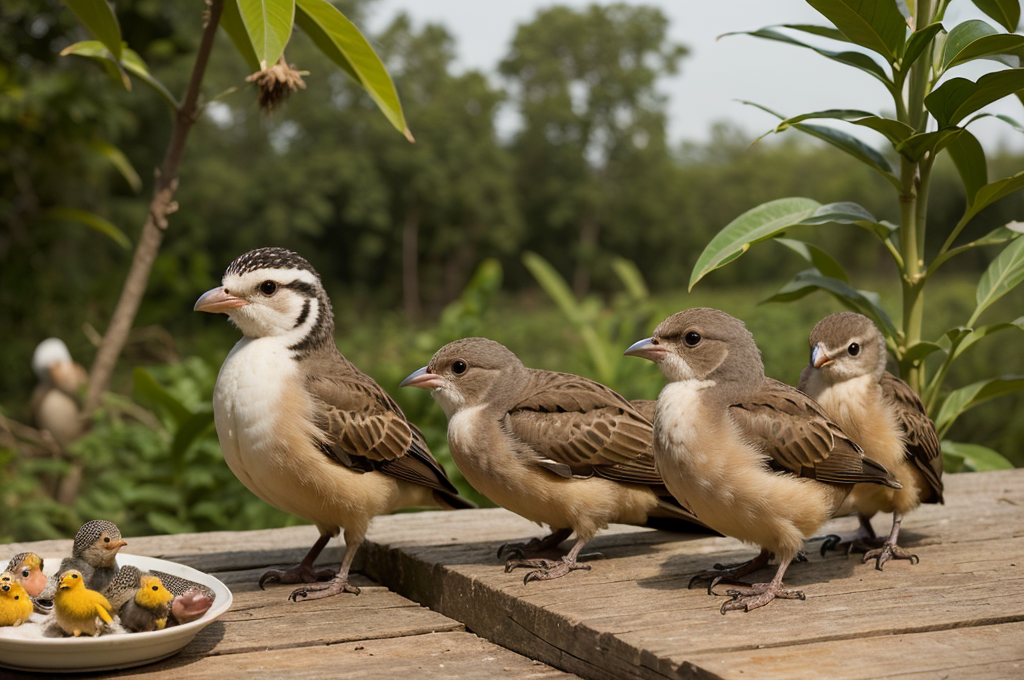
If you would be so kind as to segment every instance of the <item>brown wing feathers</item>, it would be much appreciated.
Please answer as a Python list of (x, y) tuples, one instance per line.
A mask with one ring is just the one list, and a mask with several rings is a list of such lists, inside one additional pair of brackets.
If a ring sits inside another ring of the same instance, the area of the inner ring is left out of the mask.
[(905, 436), (905, 444), (908, 456), (926, 479), (932, 491), (931, 497), (923, 499), (927, 502), (943, 502), (942, 461), (940, 443), (933, 422), (928, 418), (925, 407), (917, 394), (908, 384), (886, 371), (882, 376), (881, 385), (884, 396), (893, 406), (900, 426)]

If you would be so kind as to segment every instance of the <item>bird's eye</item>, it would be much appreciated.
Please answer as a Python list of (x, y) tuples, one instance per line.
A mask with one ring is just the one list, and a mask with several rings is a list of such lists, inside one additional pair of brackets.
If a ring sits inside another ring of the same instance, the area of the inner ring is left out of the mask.
[(152, 590), (154, 591), (158, 591), (159, 587), (157, 586), (152, 586)]
[(19, 595), (15, 595), (14, 598), (14, 600), (16, 600), (20, 599), (20, 596)]
[(109, 543), (111, 539), (109, 538), (111, 537), (104, 537), (104, 541), (105, 543)]
[(77, 574), (73, 574), (72, 577), (72, 579), (77, 579), (78, 577), (78, 575)]
[(848, 349), (848, 353), (852, 356), (857, 356), (860, 352), (861, 348), (858, 343), (854, 342), (849, 345)]
[(30, 575), (30, 571), (28, 569), (24, 569), (26, 570), (23, 570), (22, 575), (23, 577), (27, 577)]
[(456, 374), (462, 374), (469, 368), (466, 362), (462, 360), (456, 360), (452, 365), (452, 371)]
[(272, 296), (276, 292), (277, 288), (277, 284), (273, 281), (268, 280), (260, 284), (259, 289), (261, 293), (267, 296)]
[(700, 343), (702, 336), (698, 333), (694, 331), (689, 331), (684, 337), (684, 341), (687, 346), (693, 347)]

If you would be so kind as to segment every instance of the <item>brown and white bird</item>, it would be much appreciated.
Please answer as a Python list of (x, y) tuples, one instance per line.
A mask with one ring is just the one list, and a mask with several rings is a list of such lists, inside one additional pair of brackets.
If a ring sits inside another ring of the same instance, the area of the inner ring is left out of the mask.
[(807, 539), (840, 508), (856, 482), (892, 487), (900, 486), (882, 466), (864, 456), (862, 452), (810, 397), (789, 386), (765, 376), (760, 353), (752, 336), (740, 320), (716, 309), (696, 308), (677, 313), (660, 323), (652, 337), (635, 343), (625, 353), (657, 362), (668, 382), (657, 402), (654, 424), (654, 452), (668, 489), (706, 525), (724, 534), (762, 547), (761, 554), (750, 562), (710, 573), (717, 578), (742, 576), (766, 565), (773, 552), (780, 562), (773, 581), (727, 592), (734, 598), (724, 603), (721, 611), (756, 609), (779, 597), (804, 599), (803, 592), (784, 588), (782, 576)]
[[(920, 399), (908, 384), (885, 370), (886, 347), (884, 338), (870, 318), (851, 312), (843, 312), (826, 317), (815, 326), (809, 337), (811, 360), (801, 373), (799, 388), (818, 401), (828, 414), (875, 459), (885, 466), (901, 482), (902, 490), (869, 485), (856, 485), (850, 497), (850, 504), (858, 513), (861, 527), (850, 546), (866, 550), (864, 561), (875, 559), (877, 570), (892, 558), (916, 561), (918, 557), (896, 545), (903, 516), (923, 502), (943, 503), (942, 460), (939, 439)], [(893, 512), (891, 533), (881, 542), (877, 540), (869, 519), (877, 512)]]
[(521, 550), (553, 548), (575, 531), (578, 541), (561, 561), (530, 559), (508, 561), (506, 570), (521, 566), (534, 568), (523, 580), (548, 580), (591, 566), (577, 561), (581, 548), (610, 523), (642, 525), (655, 518), (677, 519), (679, 530), (707, 530), (693, 525), (694, 516), (669, 495), (654, 467), (651, 423), (618, 393), (592, 380), (575, 375), (528, 368), (507, 347), (486, 338), (466, 338), (448, 344), (436, 352), (428, 365), (407, 377), (401, 385), (429, 389), (448, 417), (448, 440), (453, 459), (469, 483), (495, 503), (536, 523), (549, 525), (552, 535), (517, 547)]
[(58, 338), (48, 338), (38, 345), (33, 353), (32, 366), (39, 382), (31, 397), (31, 409), (34, 422), (39, 429), (49, 431), (61, 448), (65, 448), (82, 434), (83, 428), (77, 394), (87, 381), (87, 374), (82, 366), (74, 362), (65, 343)]
[[(297, 568), (267, 571), (259, 582), (308, 583), (333, 576), (329, 583), (298, 587), (289, 597), (314, 599), (359, 589), (348, 583), (349, 570), (372, 517), (412, 506), (468, 507), (430, 453), (421, 432), (407, 420), (395, 401), (371, 378), (357, 369), (335, 346), (332, 307), (315, 269), (301, 256), (282, 248), (263, 248), (243, 254), (228, 266), (220, 286), (207, 292), (196, 302), (194, 310), (227, 314), (244, 336), (233, 348), (220, 370), (214, 393), (215, 424), (225, 460), (238, 479), (256, 495), (273, 506), (314, 522), (322, 534)], [(314, 570), (312, 564), (327, 542), (343, 528), (347, 547), (340, 571)]]

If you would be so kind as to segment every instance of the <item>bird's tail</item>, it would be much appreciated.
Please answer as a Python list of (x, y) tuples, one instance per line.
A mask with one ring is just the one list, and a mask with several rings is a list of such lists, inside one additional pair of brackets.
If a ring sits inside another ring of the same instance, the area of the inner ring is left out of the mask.
[(478, 506), (470, 501), (456, 494), (444, 491), (437, 490), (433, 490), (433, 497), (440, 507), (446, 510), (476, 509)]
[(865, 482), (878, 484), (897, 489), (903, 489), (902, 485), (886, 468), (876, 461), (867, 456), (863, 456), (863, 473), (870, 478)]

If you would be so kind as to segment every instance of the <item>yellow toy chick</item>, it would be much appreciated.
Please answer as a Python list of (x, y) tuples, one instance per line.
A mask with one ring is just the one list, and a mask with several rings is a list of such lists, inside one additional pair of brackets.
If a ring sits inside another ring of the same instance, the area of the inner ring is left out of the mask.
[(102, 629), (102, 622), (112, 623), (111, 605), (102, 594), (86, 588), (81, 572), (70, 569), (61, 576), (54, 604), (54, 617), (58, 625), (65, 633), (76, 637), (85, 634), (95, 637), (99, 635)]
[(127, 601), (122, 607), (119, 614), (121, 623), (125, 628), (133, 632), (143, 632), (161, 630), (166, 626), (174, 595), (165, 588), (160, 578), (153, 576), (143, 576), (140, 581), (140, 585), (133, 598)]
[(33, 603), (24, 588), (13, 578), (9, 572), (4, 572), (0, 577), (0, 626), (18, 626), (25, 622), (33, 612)]

